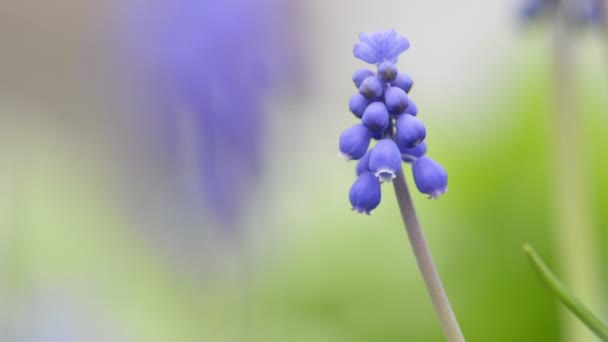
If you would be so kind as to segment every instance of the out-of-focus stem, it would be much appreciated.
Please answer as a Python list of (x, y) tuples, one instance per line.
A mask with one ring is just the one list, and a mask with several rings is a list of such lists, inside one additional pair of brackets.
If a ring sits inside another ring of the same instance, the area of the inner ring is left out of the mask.
[(531, 246), (526, 243), (523, 248), (531, 263), (541, 279), (557, 298), (561, 302), (589, 328), (599, 337), (604, 341), (608, 341), (608, 326), (598, 317), (592, 312), (571, 293), (552, 272)]
[[(553, 136), (554, 184), (554, 215), (556, 231), (557, 255), (564, 281), (582, 300), (592, 306), (599, 302), (600, 294), (597, 278), (597, 250), (595, 245), (594, 226), (591, 218), (589, 189), (586, 183), (587, 176), (583, 171), (585, 149), (581, 140), (583, 121), (578, 108), (575, 85), (575, 51), (571, 20), (573, 9), (580, 5), (579, 0), (560, 0), (555, 22), (553, 42), (555, 98), (553, 102), (555, 115), (550, 116), (549, 121), (555, 124)], [(580, 342), (597, 341), (594, 336), (568, 312), (563, 311), (563, 340)]]
[(432, 301), (435, 310), (439, 318), (440, 324), (448, 342), (464, 342), (465, 340), (450, 304), (446, 293), (444, 289), (427, 244), (423, 235), (419, 221), (402, 171), (400, 170), (393, 181), (395, 191), (401, 213), (417, 263)]

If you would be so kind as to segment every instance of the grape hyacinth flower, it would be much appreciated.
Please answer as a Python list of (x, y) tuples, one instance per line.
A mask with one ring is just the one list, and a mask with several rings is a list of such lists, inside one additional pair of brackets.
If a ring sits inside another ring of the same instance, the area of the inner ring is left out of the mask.
[(400, 114), (404, 112), (407, 108), (409, 104), (408, 97), (405, 91), (398, 87), (392, 86), (387, 88), (385, 92), (385, 101), (387, 109), (392, 113), (396, 114)]
[(390, 119), (389, 113), (385, 103), (378, 101), (370, 104), (364, 111), (362, 118), (362, 122), (369, 130), (373, 131), (382, 132), (388, 127)]
[[(417, 118), (418, 108), (409, 96), (413, 83), (412, 78), (407, 74), (398, 71), (396, 64), (400, 54), (409, 48), (409, 41), (392, 30), (360, 34), (360, 42), (353, 47), (354, 56), (370, 64), (376, 64), (377, 73), (367, 69), (357, 70), (351, 78), (359, 91), (349, 99), (349, 109), (362, 122), (342, 132), (339, 141), (340, 152), (348, 159), (357, 159), (356, 172), (357, 178), (350, 190), (349, 197), (353, 211), (368, 214), (381, 203), (381, 183), (392, 182), (400, 209), (417, 262), (437, 313), (443, 330), (449, 342), (463, 342), (464, 338), (449, 302), (425, 241), (402, 170), (403, 162), (412, 164), (413, 178), (418, 190), (432, 198), (437, 198), (447, 191), (447, 173), (440, 164), (426, 156), (427, 148), (424, 141), (427, 135), (426, 128), (421, 120)], [(369, 148), (371, 139), (377, 140), (376, 145)]]
[(395, 121), (396, 130), (395, 139), (398, 146), (402, 149), (415, 147), (425, 139), (426, 135), (426, 128), (421, 120), (414, 116), (405, 114), (406, 115), (400, 115)]
[[(353, 53), (357, 58), (372, 64), (377, 64), (377, 74), (368, 69), (358, 69), (351, 78), (359, 91), (349, 98), (349, 109), (363, 123), (351, 127), (342, 133), (339, 144), (341, 155), (348, 160), (361, 160), (357, 165), (357, 175), (369, 170), (378, 177), (378, 182), (390, 182), (401, 169), (401, 163), (405, 161), (411, 163), (426, 154), (426, 148), (415, 148), (424, 142), (427, 132), (423, 123), (417, 116), (419, 110), (408, 94), (411, 90), (413, 83), (411, 76), (398, 70), (395, 64), (400, 54), (409, 48), (409, 42), (406, 38), (398, 36), (394, 29), (382, 32), (360, 34), (360, 43), (354, 46)], [(417, 172), (418, 177), (414, 177), (417, 186), (424, 193), (436, 198), (445, 192), (447, 184), (441, 190), (435, 189), (429, 194), (427, 183), (435, 183), (434, 172)], [(368, 152), (371, 138), (379, 141), (375, 147)], [(356, 202), (358, 198), (351, 196), (351, 202)]]
[[(263, 163), (264, 130), (266, 113), (264, 109), (265, 101), (279, 82), (283, 85), (292, 72), (296, 54), (288, 20), (292, 17), (290, 5), (278, 0), (225, 0), (221, 1), (201, 0), (151, 0), (142, 2), (126, 2), (124, 18), (121, 25), (130, 66), (142, 79), (150, 103), (147, 117), (154, 115), (161, 118), (163, 134), (167, 135), (168, 144), (179, 145), (180, 132), (169, 132), (181, 128), (180, 123), (186, 122), (193, 127), (196, 156), (199, 186), (207, 209), (222, 223), (233, 225), (234, 219), (239, 217)], [(356, 108), (364, 109), (364, 103), (358, 103)]]
[(389, 182), (396, 177), (396, 173), (401, 170), (401, 165), (402, 163), (400, 150), (392, 139), (381, 139), (370, 152), (369, 161), (369, 168), (381, 182)]
[(341, 155), (347, 160), (357, 160), (364, 156), (372, 138), (371, 133), (366, 127), (360, 124), (357, 124), (344, 131), (341, 135), (339, 144)]
[(411, 77), (407, 74), (403, 73), (398, 73), (395, 79), (391, 82), (391, 86), (397, 87), (403, 90), (407, 93), (409, 93), (413, 85), (413, 81)]
[(427, 156), (423, 156), (416, 159), (413, 163), (412, 167), (414, 180), (419, 192), (427, 194), (432, 198), (436, 198), (438, 197), (447, 191), (447, 173), (441, 165)]
[(365, 171), (360, 174), (350, 190), (349, 196), (353, 205), (353, 210), (354, 210), (360, 213), (365, 213), (369, 215), (370, 211), (374, 209), (379, 205), (381, 198), (380, 184), (379, 184), (375, 175), (368, 171)]
[(412, 148), (400, 148), (400, 151), (402, 155), (402, 160), (407, 163), (412, 163), (426, 154), (427, 150), (427, 145), (425, 141), (423, 141), (423, 142), (419, 144)]

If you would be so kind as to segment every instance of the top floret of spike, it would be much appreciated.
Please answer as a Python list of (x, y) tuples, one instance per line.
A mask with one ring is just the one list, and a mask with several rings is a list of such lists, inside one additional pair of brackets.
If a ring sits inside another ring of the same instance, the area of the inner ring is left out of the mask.
[(389, 28), (389, 30), (370, 33), (361, 33), (359, 36), (360, 41), (354, 46), (353, 51), (354, 56), (370, 64), (379, 64), (386, 61), (393, 63), (397, 63), (399, 55), (408, 49), (410, 45), (409, 41), (404, 37), (398, 35), (395, 30)]

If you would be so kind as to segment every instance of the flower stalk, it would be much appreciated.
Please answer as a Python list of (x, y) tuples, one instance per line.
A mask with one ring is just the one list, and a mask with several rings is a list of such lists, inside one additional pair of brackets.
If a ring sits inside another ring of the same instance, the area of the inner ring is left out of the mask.
[(400, 170), (393, 181), (393, 185), (404, 224), (420, 271), (431, 299), (432, 303), (440, 322), (441, 327), (445, 335), (448, 342), (464, 342), (465, 340), (442, 283), (432, 257), (421, 228), (407, 184), (402, 170)]
[[(411, 164), (414, 183), (420, 192), (436, 199), (447, 191), (448, 176), (446, 170), (437, 162), (425, 155), (427, 150), (425, 140), (427, 133), (423, 122), (417, 118), (418, 108), (409, 96), (413, 83), (410, 76), (399, 71), (395, 64), (400, 54), (409, 48), (409, 41), (392, 30), (369, 33), (360, 33), (360, 42), (353, 47), (353, 55), (366, 62), (377, 66), (377, 73), (366, 69), (357, 70), (352, 78), (358, 92), (349, 99), (349, 109), (362, 123), (349, 128), (340, 135), (339, 144), (340, 153), (350, 159), (358, 160), (356, 170), (357, 178), (349, 193), (352, 210), (369, 215), (381, 202), (381, 183), (393, 183), (403, 220), (421, 273), (448, 342), (461, 342), (465, 341), (440, 279), (422, 232), (404, 176), (402, 163)], [(376, 145), (369, 149), (371, 139), (377, 140)]]

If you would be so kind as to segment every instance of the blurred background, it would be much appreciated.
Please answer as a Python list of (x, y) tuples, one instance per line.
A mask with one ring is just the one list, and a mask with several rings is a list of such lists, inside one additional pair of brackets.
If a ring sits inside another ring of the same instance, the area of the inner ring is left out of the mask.
[[(553, 267), (559, 264), (560, 251), (555, 247), (552, 167), (553, 67), (551, 22), (521, 24), (517, 1), (385, 1), (259, 0), (193, 1), (9, 0), (0, 4), (0, 341), (440, 341), (444, 339), (413, 257), (390, 186), (383, 186), (383, 204), (368, 217), (351, 213), (347, 192), (355, 179), (354, 166), (336, 157), (339, 132), (356, 122), (346, 104), (355, 89), (350, 78), (355, 69), (366, 66), (351, 55), (360, 32), (394, 28), (412, 42), (397, 66), (414, 77), (412, 95), (429, 130), (429, 154), (449, 171), (449, 192), (434, 202), (415, 192), (414, 198), (427, 239), (462, 328), (469, 341), (556, 341), (560, 339), (560, 307), (539, 282), (520, 251), (523, 242), (531, 242)], [(590, 186), (588, 196), (596, 247), (600, 264), (605, 266), (608, 256), (602, 247), (608, 245), (608, 162), (606, 158), (608, 118), (608, 73), (604, 32), (596, 28), (576, 32), (577, 73), (574, 97), (579, 98), (584, 146), (580, 166)], [(601, 267), (594, 272), (608, 289), (607, 268)], [(604, 311), (607, 303), (592, 303), (594, 307)]]

